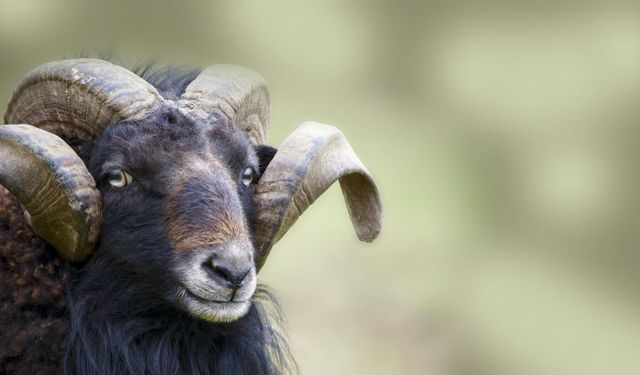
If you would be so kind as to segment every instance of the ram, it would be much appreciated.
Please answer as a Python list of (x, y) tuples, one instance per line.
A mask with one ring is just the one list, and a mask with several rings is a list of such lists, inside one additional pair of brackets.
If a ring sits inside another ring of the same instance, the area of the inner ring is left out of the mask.
[(13, 91), (0, 132), (0, 183), (3, 187), (0, 202), (0, 374), (269, 374), (297, 372), (289, 353), (275, 300), (256, 278), (271, 249), (310, 204), (338, 179), (354, 226), (360, 240), (372, 241), (381, 228), (381, 204), (375, 183), (342, 134), (335, 127), (314, 123), (301, 124), (277, 149), (266, 145), (269, 99), (265, 81), (253, 71), (235, 66), (211, 66), (200, 71), (158, 70), (138, 74), (109, 62), (96, 59), (69, 59), (42, 65), (25, 76)]

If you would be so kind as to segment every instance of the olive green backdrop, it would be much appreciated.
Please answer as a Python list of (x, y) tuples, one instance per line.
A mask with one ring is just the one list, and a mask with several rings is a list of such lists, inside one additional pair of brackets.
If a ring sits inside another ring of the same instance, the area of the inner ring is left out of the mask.
[(313, 206), (275, 249), (260, 278), (277, 291), (288, 319), (292, 350), (305, 374), (640, 374), (640, 350), (638, 222), (638, 157), (640, 153), (640, 12), (630, 4), (599, 1), (580, 2), (394, 1), (187, 1), (170, 2), (104, 1), (0, 0), (0, 102), (4, 106), (17, 79), (38, 64), (84, 52), (111, 51), (130, 64), (154, 58), (162, 62), (204, 66), (217, 63), (239, 63), (260, 72), (269, 82), (272, 93), (270, 143), (277, 146), (301, 121), (312, 120), (333, 124), (342, 129), (379, 184), (385, 206), (385, 227), (380, 239), (369, 246), (356, 241), (338, 187), (334, 187)]

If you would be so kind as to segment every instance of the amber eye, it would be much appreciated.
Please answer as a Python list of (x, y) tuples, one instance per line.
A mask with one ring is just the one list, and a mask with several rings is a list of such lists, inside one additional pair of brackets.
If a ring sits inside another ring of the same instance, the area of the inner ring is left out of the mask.
[(252, 168), (248, 167), (243, 172), (241, 176), (241, 180), (244, 185), (248, 187), (253, 182), (255, 174)]
[(116, 188), (121, 188), (126, 186), (133, 181), (133, 177), (126, 172), (121, 170), (114, 170), (108, 173), (108, 180), (111, 185)]

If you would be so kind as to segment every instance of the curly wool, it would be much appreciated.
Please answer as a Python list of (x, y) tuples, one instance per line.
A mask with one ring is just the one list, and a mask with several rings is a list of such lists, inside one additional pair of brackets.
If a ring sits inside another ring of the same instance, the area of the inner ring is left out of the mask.
[(65, 287), (69, 277), (69, 264), (57, 256), (54, 249), (31, 231), (24, 218), (20, 206), (15, 198), (4, 188), (0, 185), (0, 374), (53, 374), (61, 362), (69, 323), (65, 292)]

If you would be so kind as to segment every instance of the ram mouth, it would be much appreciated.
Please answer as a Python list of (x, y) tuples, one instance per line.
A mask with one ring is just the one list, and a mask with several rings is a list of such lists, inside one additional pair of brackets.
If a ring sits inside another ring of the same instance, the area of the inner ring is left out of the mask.
[(248, 313), (251, 304), (251, 300), (216, 300), (204, 298), (194, 293), (186, 287), (180, 286), (178, 294), (178, 299), (183, 308), (190, 314), (201, 319), (214, 322), (232, 322), (242, 317)]

